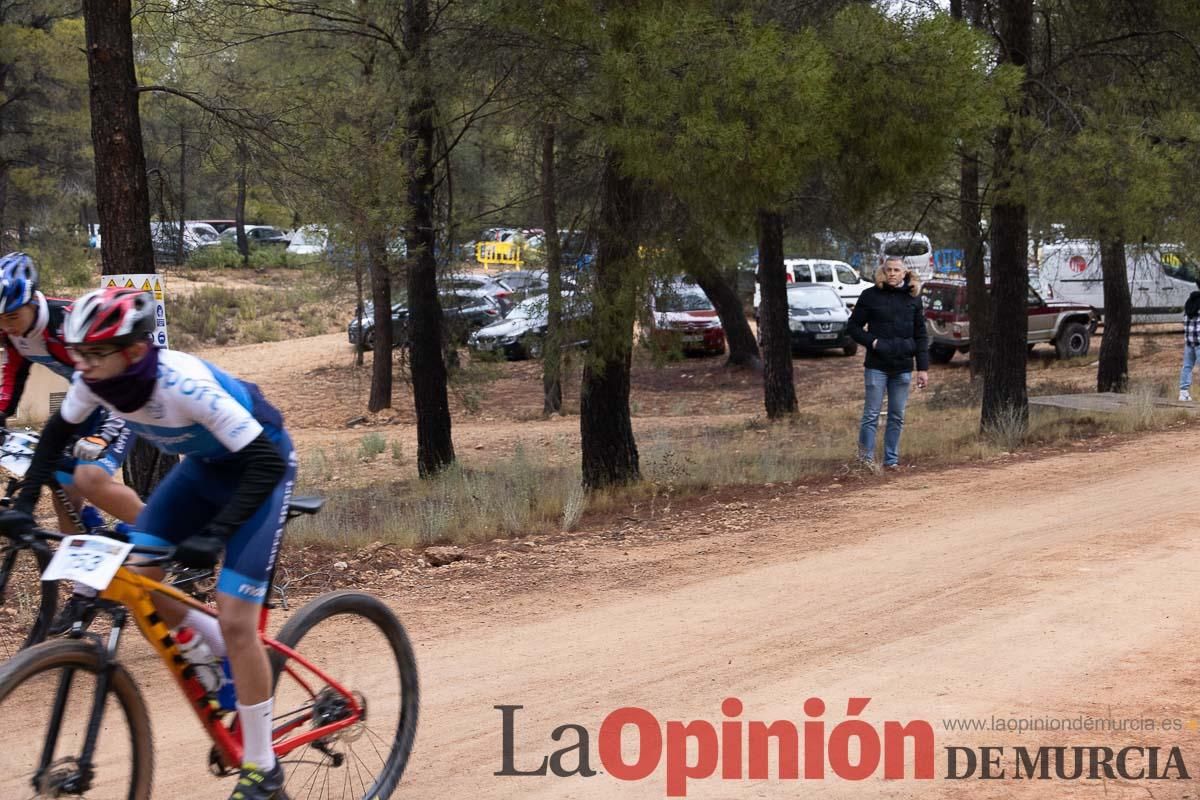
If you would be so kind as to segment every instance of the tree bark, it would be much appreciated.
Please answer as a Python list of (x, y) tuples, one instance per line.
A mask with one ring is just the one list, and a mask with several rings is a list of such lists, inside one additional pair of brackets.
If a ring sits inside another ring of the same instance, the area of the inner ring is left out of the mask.
[(637, 259), (637, 237), (632, 233), (637, 229), (641, 208), (642, 191), (634, 180), (621, 174), (618, 158), (611, 150), (606, 154), (603, 178), (593, 301), (592, 351), (586, 361), (582, 377), (580, 405), (583, 485), (589, 490), (630, 483), (640, 479), (639, 455), (633, 435), (629, 402), (631, 385), (630, 375), (635, 311), (635, 282), (629, 277)]
[(179, 130), (180, 137), (179, 186), (179, 206), (178, 210), (179, 230), (179, 237), (177, 243), (177, 263), (182, 265), (185, 261), (186, 251), (184, 238), (186, 225), (186, 130), (181, 123)]
[(150, 205), (136, 87), (130, 0), (84, 0), (90, 98), (91, 123), (96, 177), (97, 208), (103, 237), (101, 252), (104, 274), (131, 273), (151, 273), (155, 271), (149, 223)]
[(794, 385), (790, 330), (788, 323), (787, 286), (783, 249), (783, 219), (780, 213), (760, 209), (758, 213), (759, 280), (760, 288), (759, 329), (764, 369), (763, 379), (765, 408), (769, 420), (796, 413), (797, 405)]
[(561, 412), (562, 402), (561, 369), (562, 365), (561, 336), (562, 316), (561, 244), (558, 231), (555, 156), (556, 131), (553, 123), (546, 123), (542, 135), (541, 186), (544, 236), (548, 290), (547, 299), (548, 312), (547, 329), (543, 346), (543, 415), (548, 415)]
[(1129, 344), (1132, 316), (1125, 241), (1122, 236), (1103, 236), (1101, 240), (1101, 265), (1103, 280), (1104, 312), (1104, 333), (1101, 341), (1097, 379), (1097, 390), (1101, 392), (1125, 392), (1128, 387)]
[(736, 292), (700, 243), (700, 238), (690, 234), (685, 237), (681, 246), (681, 254), (687, 272), (706, 294), (716, 310), (724, 331), (728, 349), (727, 367), (746, 367), (759, 371), (763, 368), (757, 341), (746, 317), (742, 303)]
[(394, 345), (391, 310), (391, 286), (390, 263), (386, 240), (382, 235), (374, 234), (366, 237), (366, 254), (370, 269), (373, 309), (373, 356), (372, 375), (367, 409), (373, 413), (391, 406), (393, 372), (392, 367), (392, 353)]
[(447, 387), (447, 371), (442, 349), (443, 314), (437, 294), (434, 219), (434, 101), (429, 50), (430, 20), (428, 0), (406, 0), (405, 47), (412, 57), (416, 72), (413, 98), (409, 105), (406, 123), (408, 138), (405, 155), (409, 170), (408, 201), (411, 219), (406, 234), (409, 259), (408, 289), (410, 358), (418, 439), (418, 469), (420, 477), (430, 477), (442, 471), (455, 461)]
[(235, 212), (236, 238), (237, 251), (242, 255), (243, 266), (248, 266), (249, 258), (249, 245), (245, 230), (245, 206), (247, 191), (247, 168), (248, 157), (245, 144), (239, 140), (238, 147), (238, 163), (237, 192)]
[[(1018, 129), (1008, 125), (998, 130), (996, 141), (996, 199), (992, 208), (992, 287), (993, 315), (982, 401), (981, 428), (986, 431), (1016, 426), (1024, 431), (1028, 421), (1028, 402), (1026, 380), (1027, 355), (1028, 229), (1027, 210), (1024, 198), (1024, 182), (1019, 174), (1022, 150), (1026, 146)], [(1028, 73), (1028, 59), (1032, 44), (1032, 0), (1004, 0), (999, 5), (999, 27), (1001, 59), (1022, 68)], [(1023, 88), (1019, 117), (1025, 117), (1031, 112), (1027, 85)]]
[[(90, 96), (91, 127), (96, 178), (97, 210), (102, 238), (102, 275), (156, 272), (149, 223), (149, 195), (138, 105), (129, 0), (86, 0), (83, 4), (85, 24)], [(145, 499), (178, 459), (159, 452), (152, 444), (138, 438), (123, 465), (124, 481)]]

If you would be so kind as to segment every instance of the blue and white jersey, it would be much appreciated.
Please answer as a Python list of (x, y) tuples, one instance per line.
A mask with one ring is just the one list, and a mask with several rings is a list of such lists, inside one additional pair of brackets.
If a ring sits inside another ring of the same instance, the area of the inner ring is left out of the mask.
[(240, 381), (201, 359), (182, 352), (164, 349), (158, 352), (158, 377), (148, 401), (136, 411), (122, 412), (95, 394), (77, 372), (63, 401), (60, 412), (66, 422), (80, 424), (98, 407), (126, 421), (129, 428), (164, 452), (192, 457), (205, 461), (217, 461), (239, 451), (265, 431), (270, 440), (277, 441), (283, 436), (282, 416), (275, 408), (265, 401), (256, 385)]

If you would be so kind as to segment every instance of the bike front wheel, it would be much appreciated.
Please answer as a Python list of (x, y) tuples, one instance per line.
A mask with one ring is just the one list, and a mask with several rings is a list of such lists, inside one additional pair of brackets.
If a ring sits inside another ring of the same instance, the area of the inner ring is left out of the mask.
[[(321, 596), (300, 609), (282, 628), (275, 640), (293, 650), (300, 658), (290, 658), (278, 650), (270, 649), (274, 681), (275, 746), (285, 773), (285, 791), (289, 797), (319, 800), (389, 798), (402, 777), (414, 742), (419, 706), (419, 690), (415, 658), (405, 630), (390, 609), (379, 599), (361, 592), (343, 591)], [(316, 730), (349, 719), (358, 720), (336, 732), (295, 747), (288, 744)], [(348, 692), (363, 712), (357, 715), (346, 701)], [(323, 673), (330, 681), (323, 680), (312, 668)]]
[[(0, 771), (0, 797), (18, 799), (81, 797), (91, 800), (147, 800), (151, 797), (153, 754), (149, 716), (143, 698), (129, 673), (119, 664), (112, 667), (106, 687), (102, 692), (103, 657), (96, 645), (80, 640), (54, 640), (26, 649), (0, 668), (0, 718), (10, 723), (0, 760), (6, 767)], [(89, 753), (88, 728), (98, 710), (103, 715), (95, 720), (98, 733)]]
[(15, 656), (17, 652), (44, 639), (55, 613), (58, 595), (58, 582), (42, 582), (41, 575), (51, 558), (46, 549), (24, 541), (0, 537), (0, 661), (7, 661)]

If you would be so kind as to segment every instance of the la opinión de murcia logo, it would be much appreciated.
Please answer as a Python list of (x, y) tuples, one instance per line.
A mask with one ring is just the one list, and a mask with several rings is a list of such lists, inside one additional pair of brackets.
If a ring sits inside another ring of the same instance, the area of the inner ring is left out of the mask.
[[(517, 718), (524, 705), (496, 705), (502, 724), (501, 768), (493, 775), (507, 777), (592, 778), (603, 773), (620, 781), (645, 781), (664, 766), (666, 797), (686, 797), (689, 782), (703, 780), (821, 780), (832, 777), (855, 782), (878, 776), (891, 780), (934, 780), (936, 741), (932, 725), (925, 720), (870, 722), (860, 718), (872, 698), (848, 698), (845, 719), (831, 726), (823, 718), (827, 705), (819, 697), (808, 698), (802, 707), (807, 718), (801, 722), (742, 720), (743, 702), (732, 696), (721, 703), (722, 720), (660, 721), (650, 710), (629, 706), (616, 709), (603, 717), (592, 748), (593, 734), (582, 724), (566, 723), (551, 730), (549, 753), (517, 756), (515, 746)], [(945, 746), (946, 779), (1189, 779), (1180, 748), (1128, 747), (1116, 750), (1106, 746), (1014, 748)]]

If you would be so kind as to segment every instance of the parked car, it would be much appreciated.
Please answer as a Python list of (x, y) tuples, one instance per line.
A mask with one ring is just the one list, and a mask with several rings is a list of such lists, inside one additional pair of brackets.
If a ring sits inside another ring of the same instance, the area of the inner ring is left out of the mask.
[[(1027, 296), (1028, 344), (1030, 350), (1039, 343), (1053, 344), (1059, 359), (1086, 356), (1090, 348), (1090, 336), (1099, 320), (1095, 310), (1086, 304), (1046, 300), (1030, 285)], [(939, 279), (925, 282), (922, 287), (926, 321), (930, 339), (930, 359), (937, 363), (950, 363), (956, 352), (969, 353), (970, 337), (966, 282), (961, 280)]]
[(515, 300), (519, 301), (531, 296), (548, 292), (548, 280), (547, 273), (543, 270), (513, 270), (493, 275), (494, 279), (509, 287)]
[(829, 349), (841, 349), (844, 355), (852, 356), (858, 351), (858, 345), (849, 335), (848, 328), (849, 310), (835, 291), (829, 286), (809, 284), (796, 284), (788, 288), (788, 304), (789, 326), (793, 353)]
[[(785, 259), (785, 271), (787, 282), (801, 284), (812, 283), (831, 286), (843, 300), (848, 308), (852, 310), (863, 290), (874, 284), (869, 277), (862, 276), (845, 262), (826, 259)], [(756, 277), (753, 303), (756, 319), (761, 298), (761, 291)]]
[[(544, 294), (525, 299), (514, 307), (503, 320), (497, 321), (479, 329), (470, 335), (467, 342), (469, 348), (476, 352), (490, 353), (499, 351), (509, 360), (541, 357), (548, 326), (548, 297)], [(563, 292), (563, 318), (566, 323), (578, 320), (590, 313), (590, 305), (585, 301), (579, 301), (573, 293)], [(586, 345), (587, 339), (568, 332), (566, 345)]]
[[(917, 273), (922, 280), (930, 278), (934, 272), (933, 248), (930, 239), (920, 232), (911, 231), (907, 232), (884, 232), (873, 234), (872, 239), (878, 258), (876, 265), (882, 264), (885, 259), (899, 257), (903, 260), (907, 268)], [(869, 271), (873, 272), (874, 267)]]
[[(272, 226), (262, 225), (247, 225), (243, 227), (251, 248), (264, 245), (287, 247), (290, 241), (288, 236), (282, 231)], [(236, 244), (237, 234), (237, 227), (233, 226), (225, 229), (220, 234), (222, 241)]]
[(328, 232), (325, 227), (314, 225), (306, 225), (298, 228), (292, 233), (286, 249), (287, 254), (302, 256), (318, 256), (324, 254), (328, 248)]
[[(477, 297), (452, 291), (440, 293), (439, 298), (443, 313), (443, 333), (448, 342), (465, 343), (473, 331), (501, 318), (504, 313), (500, 301), (488, 296)], [(347, 328), (349, 344), (372, 350), (374, 346), (374, 306), (369, 302), (364, 304), (361, 331), (357, 315), (349, 321)], [(407, 346), (409, 310), (407, 299), (405, 296), (391, 306), (393, 347)]]
[(511, 308), (512, 302), (510, 298), (514, 289), (505, 282), (486, 274), (470, 273), (451, 273), (439, 279), (439, 284), (444, 291), (450, 291), (473, 297), (492, 297), (505, 305), (505, 311)]
[(722, 355), (726, 350), (725, 334), (716, 310), (709, 299), (700, 288), (694, 285), (675, 284), (653, 294), (650, 299), (650, 322), (649, 339), (653, 345), (665, 351), (676, 351), (688, 354)]
[[(171, 260), (177, 257), (180, 242), (179, 233), (180, 227), (178, 222), (150, 222), (153, 251), (158, 259)], [(215, 228), (205, 222), (193, 221), (184, 221), (182, 243), (185, 254), (205, 247), (220, 245), (221, 241)]]

